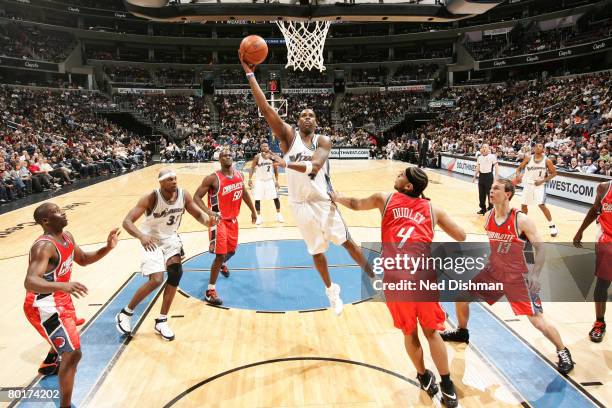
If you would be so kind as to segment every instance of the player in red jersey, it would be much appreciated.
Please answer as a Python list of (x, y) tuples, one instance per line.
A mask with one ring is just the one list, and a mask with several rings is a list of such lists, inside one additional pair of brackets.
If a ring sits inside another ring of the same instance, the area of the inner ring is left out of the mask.
[[(409, 167), (397, 175), (394, 186), (396, 193), (377, 193), (363, 199), (344, 197), (332, 193), (332, 200), (354, 210), (367, 210), (378, 209), (382, 215), (381, 233), (383, 246), (382, 259), (392, 258), (398, 253), (413, 252), (416, 248), (420, 251), (432, 242), (434, 235), (434, 228), (437, 224), (456, 241), (464, 241), (466, 236), (464, 230), (459, 226), (443, 211), (432, 206), (428, 199), (424, 198), (423, 193), (428, 184), (427, 173), (416, 167)], [(450, 374), (446, 348), (438, 332), (444, 327), (445, 314), (438, 302), (428, 298), (418, 301), (406, 301), (409, 297), (403, 298), (386, 296), (387, 304), (394, 321), (394, 325), (404, 332), (406, 350), (417, 371), (417, 377), (423, 390), (433, 397), (438, 391), (434, 373), (424, 367), (423, 350), (418, 336), (417, 321), (420, 325), (429, 344), (432, 357), (441, 377), (442, 400), (447, 407), (457, 407), (458, 400)]]
[(603, 182), (598, 185), (596, 197), (593, 205), (587, 213), (583, 222), (576, 234), (573, 240), (575, 246), (582, 247), (581, 241), (584, 230), (597, 218), (599, 226), (596, 247), (596, 274), (597, 279), (594, 291), (594, 295), (596, 316), (596, 320), (589, 334), (591, 341), (596, 342), (602, 342), (607, 327), (604, 320), (609, 288), (612, 280), (612, 182)]
[(41, 225), (44, 233), (35, 241), (30, 250), (29, 263), (24, 285), (27, 292), (24, 304), (24, 311), (28, 320), (41, 335), (50, 343), (52, 350), (47, 358), (53, 355), (62, 357), (59, 369), (60, 407), (71, 407), (71, 399), (77, 365), (81, 357), (80, 342), (77, 326), (75, 309), (70, 295), (78, 298), (86, 295), (88, 290), (82, 283), (70, 281), (73, 261), (80, 265), (84, 266), (98, 261), (116, 247), (118, 241), (119, 229), (115, 228), (109, 233), (106, 246), (94, 252), (85, 252), (78, 246), (70, 233), (63, 230), (67, 223), (66, 215), (56, 204), (44, 203), (34, 210), (34, 221)]
[[(215, 284), (220, 270), (226, 278), (230, 276), (226, 263), (235, 253), (237, 247), (239, 226), (237, 218), (239, 214), (242, 201), (246, 203), (251, 211), (252, 224), (257, 221), (257, 213), (247, 189), (244, 188), (244, 181), (241, 173), (234, 168), (232, 155), (228, 148), (219, 153), (219, 161), (221, 165), (221, 170), (215, 172), (205, 178), (194, 194), (194, 200), (201, 208), (211, 214), (217, 214), (221, 219), (218, 225), (209, 228), (210, 252), (217, 254), (211, 266), (211, 272), (208, 287), (205, 294), (205, 300), (212, 305), (221, 305), (222, 301), (216, 291)], [(205, 205), (202, 199), (208, 193), (208, 206)]]
[[(510, 201), (514, 195), (515, 188), (511, 180), (499, 179), (494, 182), (490, 194), (490, 201), (495, 207), (487, 214), (485, 226), (489, 239), (490, 249), (489, 263), (485, 267), (471, 282), (476, 283), (503, 283), (503, 290), (472, 292), (468, 295), (468, 301), (455, 303), (458, 322), (458, 329), (442, 333), (442, 338), (447, 341), (469, 342), (469, 333), (467, 327), (469, 316), (469, 301), (481, 299), (492, 305), (505, 295), (515, 315), (526, 315), (533, 326), (555, 345), (558, 357), (558, 370), (563, 374), (569, 373), (574, 367), (570, 352), (565, 346), (557, 330), (544, 318), (540, 295), (539, 275), (544, 264), (545, 256), (541, 238), (533, 221), (520, 211), (510, 207)], [(533, 246), (535, 253), (535, 265), (530, 273), (524, 255), (524, 250), (527, 239)]]

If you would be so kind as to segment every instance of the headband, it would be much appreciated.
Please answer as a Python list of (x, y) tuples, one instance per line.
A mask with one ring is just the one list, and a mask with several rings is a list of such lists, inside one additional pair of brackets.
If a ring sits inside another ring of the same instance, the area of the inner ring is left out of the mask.
[(176, 173), (173, 171), (171, 171), (167, 173), (158, 177), (158, 181), (162, 181), (172, 177), (176, 177)]

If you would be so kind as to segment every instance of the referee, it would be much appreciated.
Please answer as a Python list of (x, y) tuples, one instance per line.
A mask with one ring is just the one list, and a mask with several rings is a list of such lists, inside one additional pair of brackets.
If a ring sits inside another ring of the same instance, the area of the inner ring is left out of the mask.
[[(494, 180), (493, 167), (495, 165), (495, 175), (499, 176), (499, 169), (496, 155), (491, 152), (488, 144), (483, 144), (481, 147), (480, 152), (477, 156), (477, 164), (475, 173), (473, 179), (473, 183), (478, 176), (479, 202), (480, 210), (476, 213), (483, 215), (490, 209), (493, 207), (490, 202), (489, 194)], [(489, 207), (486, 206), (487, 197), (489, 200)]]

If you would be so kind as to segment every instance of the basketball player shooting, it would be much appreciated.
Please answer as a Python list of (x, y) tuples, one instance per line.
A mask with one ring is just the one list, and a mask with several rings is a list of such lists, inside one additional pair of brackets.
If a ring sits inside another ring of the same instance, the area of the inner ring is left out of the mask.
[(316, 115), (312, 109), (305, 109), (300, 112), (297, 125), (298, 130), (287, 124), (269, 104), (255, 77), (254, 70), (256, 64), (248, 64), (244, 61), (242, 52), (239, 50), (239, 57), (256, 102), (272, 131), (278, 137), (284, 157), (272, 156), (277, 165), (287, 169), (288, 188), (289, 198), (296, 222), (310, 254), (326, 288), (326, 294), (335, 313), (340, 314), (343, 309), (343, 303), (340, 297), (340, 286), (331, 281), (325, 254), (329, 246), (330, 241), (345, 248), (353, 259), (371, 276), (374, 276), (359, 248), (350, 237), (348, 230), (338, 210), (329, 197), (331, 189), (328, 159), (332, 145), (329, 137), (315, 134), (317, 124)]
[(111, 230), (108, 236), (106, 246), (94, 252), (85, 252), (76, 244), (73, 235), (63, 229), (69, 224), (66, 215), (56, 204), (44, 203), (36, 208), (33, 220), (43, 228), (43, 235), (36, 239), (30, 250), (30, 259), (24, 286), (27, 291), (24, 307), (24, 311), (28, 320), (41, 335), (53, 347), (44, 363), (59, 365), (60, 407), (70, 407), (75, 375), (81, 357), (80, 338), (77, 328), (76, 315), (71, 295), (78, 298), (87, 295), (88, 289), (82, 283), (70, 281), (73, 261), (82, 266), (97, 262), (117, 246), (118, 238), (120, 232), (118, 228)]

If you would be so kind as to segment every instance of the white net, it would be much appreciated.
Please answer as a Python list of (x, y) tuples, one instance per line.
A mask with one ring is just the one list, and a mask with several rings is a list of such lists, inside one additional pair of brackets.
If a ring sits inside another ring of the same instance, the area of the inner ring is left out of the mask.
[(294, 70), (307, 70), (317, 69), (321, 72), (325, 70), (323, 54), (324, 45), (331, 22), (327, 21), (301, 22), (299, 21), (275, 21), (284, 36), (288, 53), (286, 68), (293, 67)]

